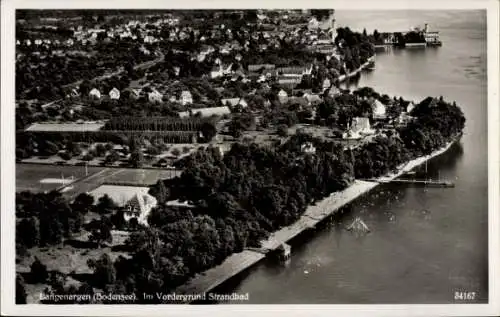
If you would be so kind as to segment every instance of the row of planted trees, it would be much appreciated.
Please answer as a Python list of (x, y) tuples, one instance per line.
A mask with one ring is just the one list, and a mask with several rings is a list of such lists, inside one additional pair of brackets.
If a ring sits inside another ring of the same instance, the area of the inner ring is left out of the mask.
[(144, 117), (140, 118), (134, 117), (115, 117), (106, 122), (105, 129), (110, 130), (139, 130), (148, 131), (146, 130), (155, 131), (195, 131), (200, 130), (203, 124), (211, 121), (200, 118), (196, 118), (182, 119), (174, 117)]

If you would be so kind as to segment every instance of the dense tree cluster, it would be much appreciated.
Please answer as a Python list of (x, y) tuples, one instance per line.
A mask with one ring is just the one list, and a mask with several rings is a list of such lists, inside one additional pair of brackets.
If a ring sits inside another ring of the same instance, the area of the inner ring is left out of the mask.
[[(117, 272), (117, 284), (127, 284), (131, 291), (138, 292), (149, 289), (173, 289), (184, 282), (191, 276), (222, 262), (229, 254), (242, 251), (245, 247), (258, 246), (260, 240), (276, 229), (296, 221), (312, 201), (320, 199), (332, 192), (346, 187), (352, 180), (352, 166), (339, 145), (323, 144), (304, 135), (296, 138), (283, 148), (273, 149), (250, 145), (237, 144), (222, 158), (214, 147), (199, 152), (185, 162), (186, 169), (182, 177), (169, 181), (161, 181), (150, 190), (157, 198), (161, 204), (150, 213), (149, 222), (151, 228), (130, 238), (135, 251), (132, 259), (119, 258), (115, 264)], [(178, 199), (192, 201), (197, 206), (191, 212), (162, 205), (168, 199)], [(307, 140), (317, 143), (319, 148), (317, 156), (302, 154), (300, 144)]]
[(34, 194), (30, 192), (23, 192), (16, 194), (16, 219), (20, 220), (17, 226), (16, 233), (16, 244), (22, 248), (29, 248), (35, 246), (42, 246), (56, 244), (62, 242), (63, 238), (67, 238), (80, 230), (83, 220), (82, 214), (73, 209), (68, 202), (59, 192), (54, 191), (46, 194)]
[(353, 117), (366, 117), (371, 118), (373, 115), (372, 105), (370, 100), (381, 100), (381, 96), (377, 93), (373, 94), (364, 91), (364, 87), (353, 93), (343, 92), (333, 97), (329, 96), (325, 96), (323, 100), (316, 108), (316, 124), (345, 129)]
[(413, 43), (425, 43), (425, 37), (423, 33), (424, 32), (411, 31), (407, 33), (403, 36), (404, 42), (400, 44)]
[(232, 118), (228, 128), (229, 132), (229, 134), (236, 138), (240, 137), (243, 131), (245, 131), (250, 130), (255, 128), (256, 121), (254, 115), (250, 113), (244, 113), (242, 114), (234, 115)]
[(243, 57), (244, 64), (274, 64), (279, 67), (280, 66), (288, 67), (289, 66), (307, 66), (313, 63), (318, 56), (318, 55), (309, 51), (304, 48), (298, 47), (291, 48), (287, 46), (285, 46), (278, 49), (268, 49), (262, 53), (256, 48), (254, 52), (246, 53)]
[(405, 126), (398, 129), (396, 134), (376, 138), (371, 142), (360, 147), (354, 150), (355, 164), (355, 174), (357, 178), (368, 178), (380, 176), (394, 170), (398, 165), (416, 157), (429, 154), (433, 151), (443, 146), (453, 138), (457, 137), (464, 128), (465, 118), (460, 108), (441, 99), (438, 100), (434, 98), (428, 97), (416, 106), (410, 114), (415, 118), (412, 122)]
[[(180, 178), (157, 183), (150, 191), (162, 201), (169, 199), (188, 200), (197, 206), (190, 212), (185, 212), (161, 205), (152, 212), (150, 219), (151, 228), (157, 238), (156, 243), (164, 248), (150, 248), (146, 258), (156, 277), (148, 282), (163, 289), (171, 289), (182, 283), (190, 276), (220, 262), (224, 257), (245, 247), (255, 245), (270, 232), (295, 221), (311, 202), (348, 186), (354, 176), (363, 178), (379, 176), (393, 170), (400, 164), (417, 155), (396, 135), (381, 135), (371, 142), (356, 149), (346, 151), (337, 144), (316, 139), (304, 134), (297, 134), (282, 146), (275, 149), (263, 148), (256, 145), (236, 144), (222, 159), (215, 149), (209, 148), (196, 154), (184, 162), (185, 171)], [(412, 115), (427, 128), (427, 132), (450, 137), (463, 128), (463, 115), (455, 106), (442, 102), (430, 108), (424, 100), (421, 108)], [(444, 117), (452, 117), (443, 122), (432, 126), (427, 117), (440, 113)], [(315, 154), (305, 154), (301, 152), (304, 142), (310, 142), (316, 149)], [(134, 275), (143, 283), (144, 273), (139, 268), (144, 265), (137, 265)], [(157, 261), (168, 264), (171, 271), (165, 272), (163, 265), (159, 266)], [(139, 255), (136, 254), (130, 264), (138, 262)], [(198, 232), (199, 228), (204, 228), (203, 234)], [(127, 263), (122, 258), (119, 263)], [(436, 143), (433, 149), (441, 145)]]
[(418, 119), (405, 127), (400, 129), (399, 134), (406, 147), (412, 152), (414, 156), (425, 155), (429, 154), (435, 149), (443, 145), (452, 137), (458, 134), (463, 130), (465, 123), (465, 118), (461, 109), (455, 103), (451, 104), (443, 100), (442, 97), (439, 99), (428, 97), (415, 107), (410, 114)]
[(340, 46), (340, 51), (344, 59), (345, 65), (349, 72), (359, 68), (363, 64), (375, 53), (373, 44), (370, 39), (366, 34), (352, 31), (347, 27), (337, 29), (337, 36), (335, 39), (335, 43)]
[[(46, 193), (35, 193), (24, 191), (16, 194), (16, 219), (18, 219), (16, 230), (16, 246), (19, 252), (38, 246), (42, 247), (50, 245), (56, 245), (60, 243), (65, 239), (70, 239), (74, 235), (80, 233), (83, 228), (90, 232), (90, 241), (96, 242), (98, 246), (105, 242), (111, 242), (110, 230), (114, 224), (109, 216), (117, 212), (120, 208), (106, 195), (100, 198), (98, 202), (94, 206), (94, 198), (86, 193), (79, 194), (71, 203), (58, 192), (54, 191)], [(84, 216), (91, 211), (101, 215), (101, 220), (95, 220), (84, 225)]]

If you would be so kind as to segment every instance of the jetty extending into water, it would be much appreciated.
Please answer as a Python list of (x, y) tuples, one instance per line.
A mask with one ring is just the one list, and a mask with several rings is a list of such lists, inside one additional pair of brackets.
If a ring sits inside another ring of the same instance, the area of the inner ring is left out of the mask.
[(346, 81), (346, 80), (359, 74), (362, 70), (372, 68), (375, 62), (375, 58), (376, 57), (372, 56), (368, 58), (368, 60), (357, 69), (349, 73), (344, 75), (340, 75), (338, 78), (338, 82), (340, 83)]
[(366, 181), (371, 181), (380, 183), (403, 184), (409, 184), (424, 185), (430, 187), (442, 187), (451, 188), (456, 186), (453, 182), (441, 180), (421, 180), (403, 179), (385, 180), (369, 179)]
[[(437, 150), (426, 156), (420, 157), (398, 166), (397, 172), (388, 174), (373, 181), (355, 180), (353, 184), (342, 191), (335, 192), (326, 198), (307, 208), (306, 212), (296, 222), (273, 233), (266, 240), (262, 241), (260, 248), (249, 248), (240, 253), (235, 253), (230, 256), (221, 264), (191, 278), (186, 284), (182, 285), (175, 290), (175, 294), (190, 295), (195, 295), (209, 292), (221, 284), (264, 259), (269, 252), (274, 251), (282, 245), (306, 230), (314, 228), (319, 223), (334, 213), (364, 194), (365, 194), (380, 184), (389, 182), (423, 164), (430, 159), (446, 152), (461, 136), (457, 136), (445, 146)], [(191, 301), (187, 301), (183, 303), (188, 303)]]

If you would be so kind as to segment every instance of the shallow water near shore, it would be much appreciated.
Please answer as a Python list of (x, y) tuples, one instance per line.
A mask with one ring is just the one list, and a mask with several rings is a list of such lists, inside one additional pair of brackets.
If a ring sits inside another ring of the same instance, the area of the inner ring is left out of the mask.
[[(363, 73), (358, 81), (350, 83), (351, 89), (361, 86), (372, 86), (376, 91), (419, 101), (429, 95), (442, 96), (447, 100), (455, 100), (463, 110), (467, 120), (462, 140), (440, 157), (435, 158), (427, 164), (427, 174), (423, 165), (413, 177), (451, 180), (455, 182), (455, 188), (431, 188), (401, 184), (380, 186), (345, 209), (344, 213), (321, 225), (313, 232), (307, 233), (292, 241), (292, 259), (284, 265), (267, 259), (219, 288), (218, 293), (249, 293), (249, 301), (231, 302), (246, 304), (400, 304), (463, 303), (454, 299), (455, 291), (475, 292), (475, 299), (467, 302), (483, 303), (488, 301), (488, 216), (486, 35), (486, 15), (479, 11), (384, 11), (376, 12), (336, 11), (338, 26), (346, 25), (356, 30), (403, 31), (409, 27), (429, 23), (431, 29), (439, 30), (443, 46), (438, 48), (377, 51), (375, 71)], [(343, 228), (355, 217), (361, 217), (372, 231), (366, 235), (354, 235)]]

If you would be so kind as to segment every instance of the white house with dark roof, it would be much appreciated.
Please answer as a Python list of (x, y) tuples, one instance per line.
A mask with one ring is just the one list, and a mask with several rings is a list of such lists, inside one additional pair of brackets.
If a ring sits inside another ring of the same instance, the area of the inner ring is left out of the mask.
[(110, 99), (115, 100), (121, 99), (120, 98), (120, 92), (115, 86), (109, 93), (109, 95)]
[(323, 90), (325, 90), (331, 87), (332, 86), (331, 82), (327, 77), (323, 82), (322, 86)]
[(181, 92), (180, 98), (180, 102), (182, 105), (191, 104), (193, 103), (193, 100), (191, 92), (187, 90), (185, 90)]
[(222, 116), (228, 114), (232, 113), (231, 112), (230, 108), (227, 106), (224, 106), (220, 107), (214, 107), (204, 108), (192, 109), (188, 111), (183, 111), (178, 113), (181, 118), (186, 118), (191, 116), (195, 116), (199, 114), (202, 117), (210, 117), (214, 115), (218, 116)]
[(398, 116), (399, 117), (395, 119), (395, 123), (400, 126), (404, 126), (413, 120), (414, 118), (410, 116), (407, 112), (403, 112)]
[(80, 95), (79, 91), (75, 88), (73, 88), (70, 93), (70, 97), (74, 97), (73, 98), (80, 96)]
[(215, 78), (220, 77), (224, 75), (231, 74), (232, 72), (232, 68), (233, 64), (223, 65), (222, 63), (220, 64), (219, 64), (213, 68), (210, 74), (211, 76), (211, 78)]
[(407, 113), (410, 113), (415, 107), (415, 106), (414, 102), (410, 102), (407, 107), (406, 110)]
[(288, 100), (288, 94), (285, 90), (281, 89), (278, 93), (278, 98), (279, 100), (282, 104), (287, 102)]
[(378, 120), (382, 120), (386, 118), (386, 106), (382, 104), (379, 100), (375, 99), (372, 103), (373, 119)]
[(320, 24), (318, 20), (314, 17), (310, 19), (308, 23), (308, 29), (311, 30), (315, 30), (319, 28), (320, 26)]
[(224, 76), (223, 75), (223, 71), (221, 66), (217, 66), (213, 67), (210, 73), (210, 77), (212, 78), (216, 78)]
[(157, 202), (156, 198), (148, 194), (143, 194), (137, 193), (124, 205), (125, 209), (124, 218), (127, 222), (133, 218), (137, 218), (139, 224), (147, 226), (147, 218), (152, 208), (156, 206)]
[(174, 66), (173, 68), (175, 75), (175, 76), (179, 76), (181, 68), (177, 66)]
[(148, 194), (149, 188), (147, 187), (124, 186), (108, 185), (102, 185), (88, 193), (95, 198), (93, 199), (97, 202), (102, 196), (107, 195), (112, 199), (115, 204), (125, 209), (124, 218), (126, 222), (136, 217), (139, 223), (148, 226), (147, 219), (150, 212), (157, 204), (157, 199)]
[(223, 105), (233, 107), (240, 106), (244, 108), (246, 108), (248, 105), (244, 98), (226, 98), (224, 99), (222, 99), (221, 102)]
[(317, 104), (322, 102), (322, 99), (318, 94), (306, 93), (303, 96), (303, 97), (307, 102), (310, 105)]
[(301, 152), (305, 153), (314, 154), (316, 152), (316, 148), (314, 146), (311, 142), (306, 142), (301, 145)]
[(155, 43), (157, 41), (156, 38), (150, 35), (148, 35), (144, 37), (143, 42), (146, 43)]
[(162, 102), (163, 95), (159, 92), (156, 90), (154, 90), (148, 93), (148, 100), (153, 103), (158, 103)]
[(101, 98), (101, 94), (100, 92), (97, 88), (93, 88), (89, 93), (90, 98), (99, 99)]

